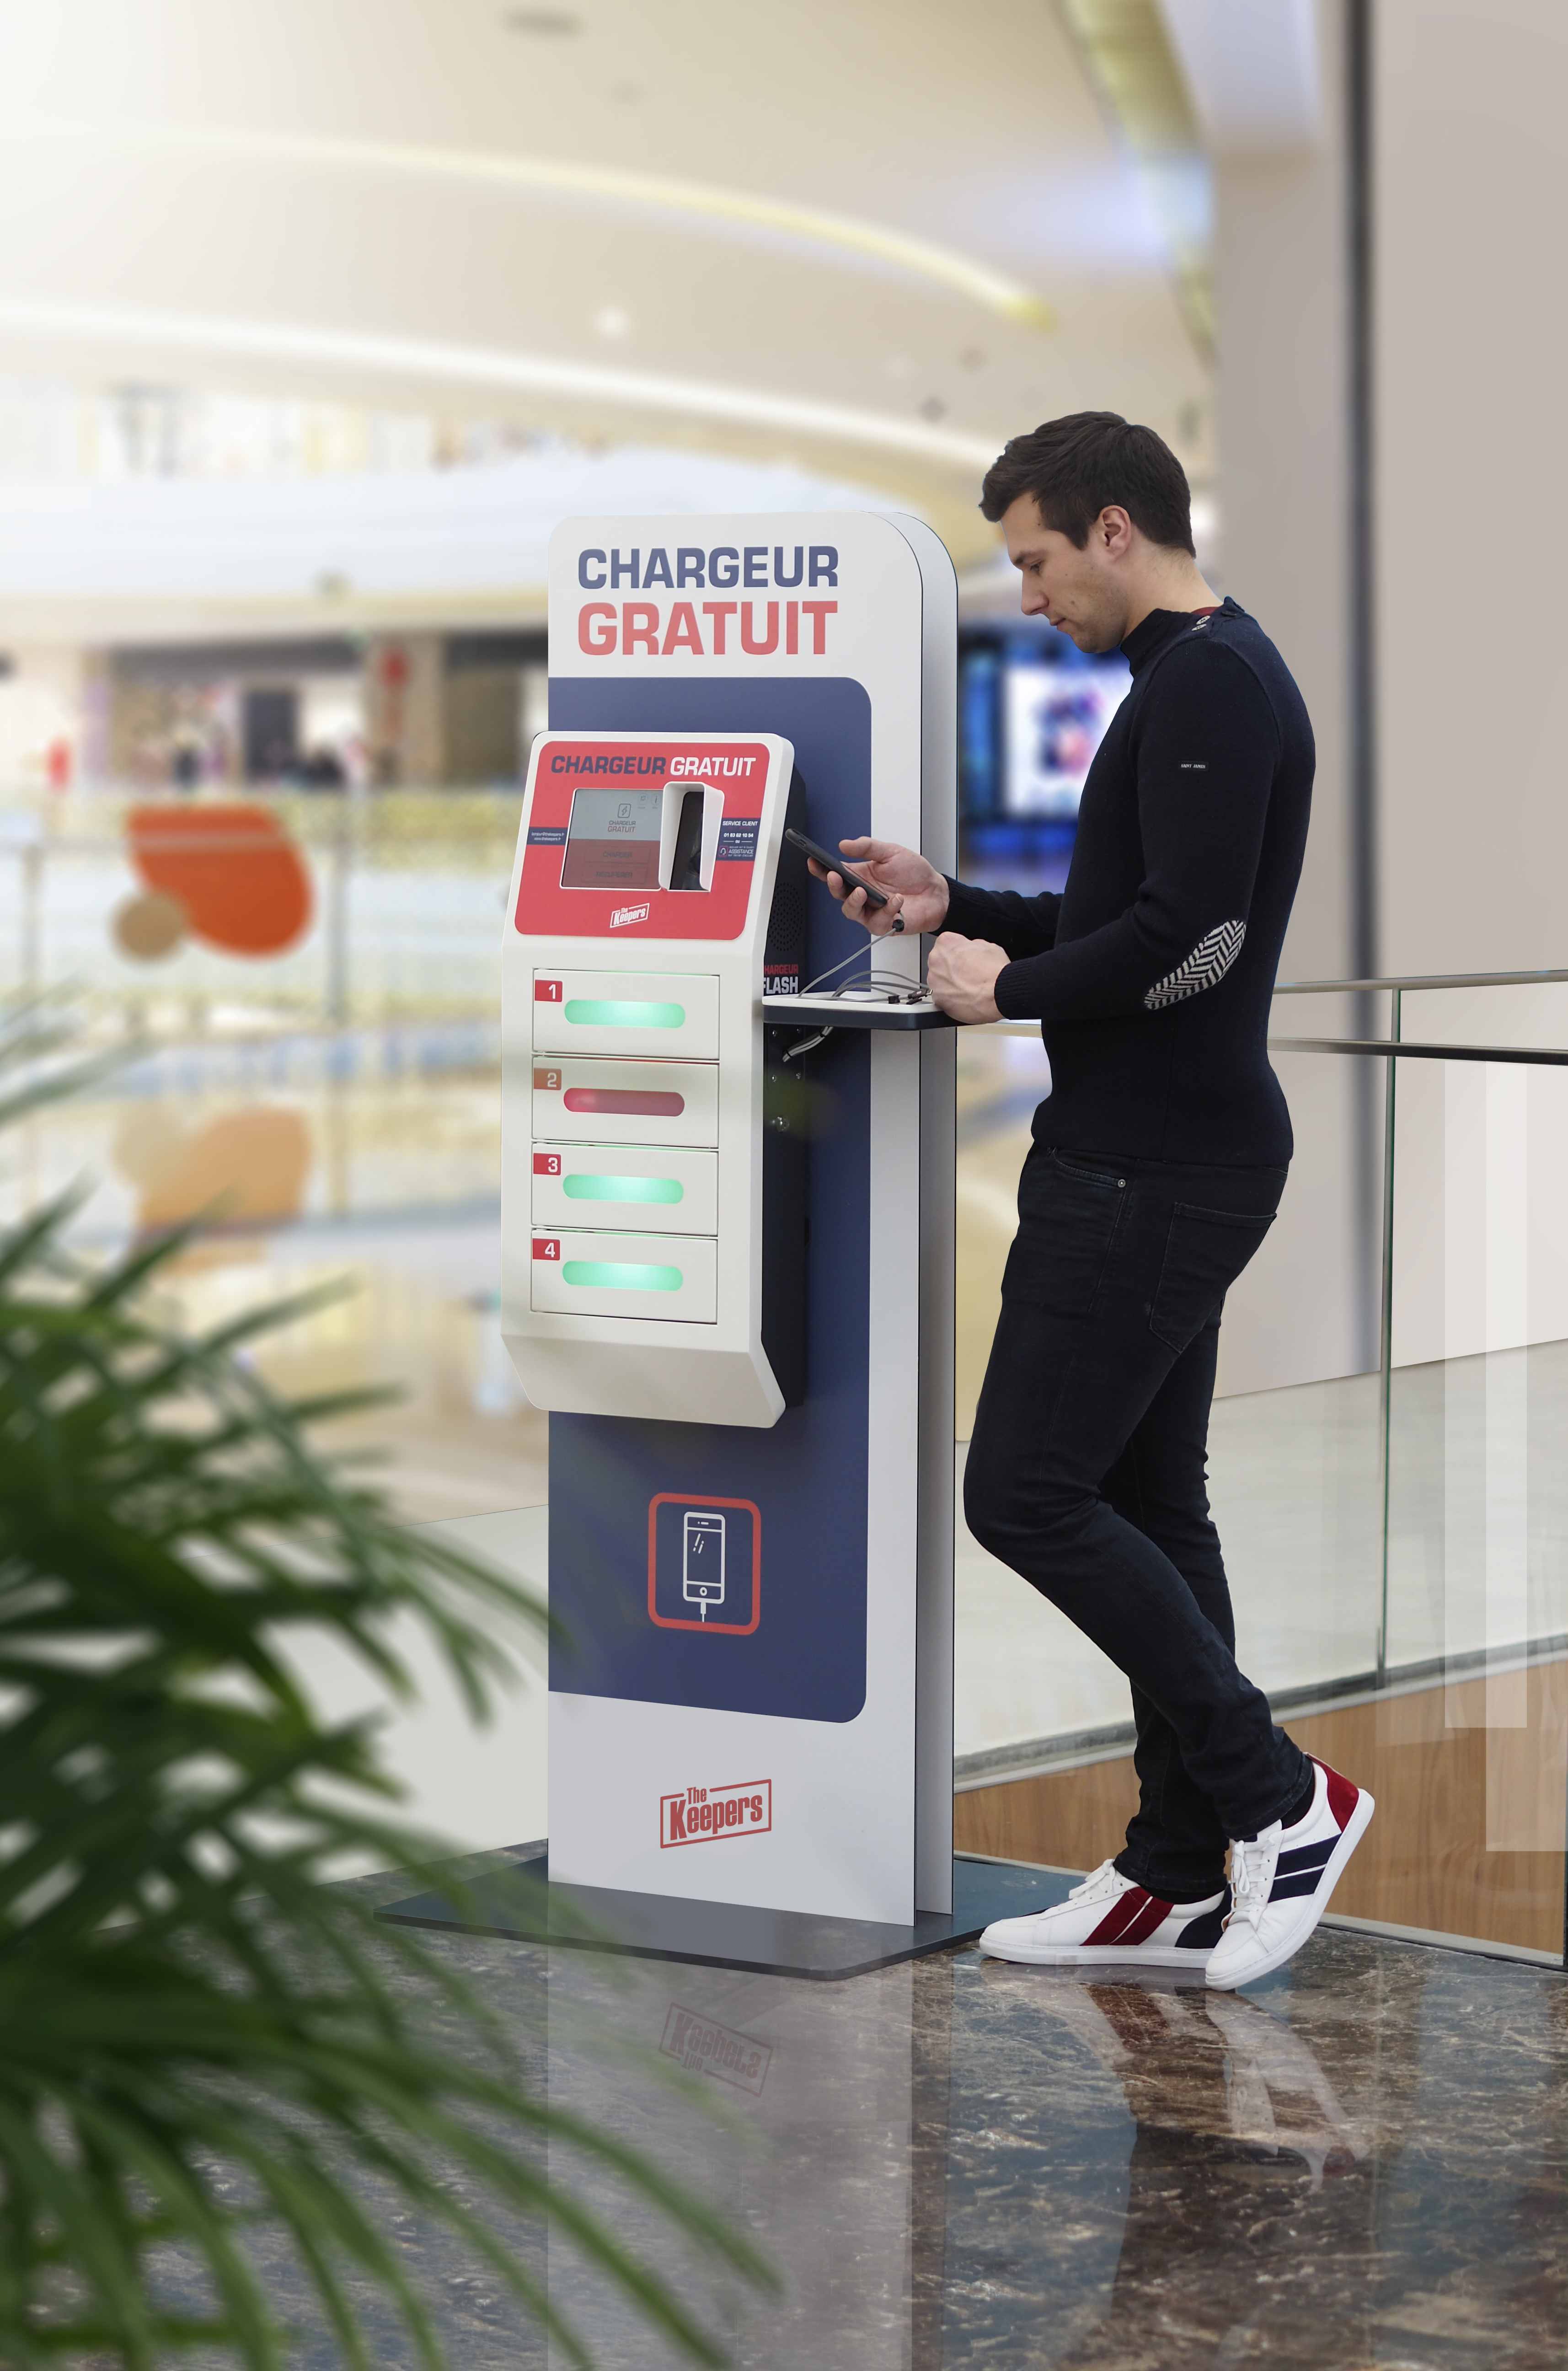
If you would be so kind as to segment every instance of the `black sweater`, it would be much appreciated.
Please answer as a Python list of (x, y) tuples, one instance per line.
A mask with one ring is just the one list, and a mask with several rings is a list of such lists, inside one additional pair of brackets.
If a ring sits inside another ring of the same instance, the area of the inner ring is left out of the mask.
[(1212, 615), (1154, 611), (1123, 645), (1135, 678), (1091, 764), (1083, 792), (1076, 843), (1065, 891), (1029, 897), (952, 884), (945, 929), (1000, 944), (1011, 959), (996, 981), (996, 1002), (1007, 1018), (1041, 1018), (1054, 1083), (1032, 1125), (1041, 1146), (1213, 1165), (1284, 1165), (1293, 1151), (1288, 1110), (1265, 1051), (1271, 996), (1304, 852), (1316, 753), (1306, 706), (1278, 652), (1254, 621), (1229, 598)]

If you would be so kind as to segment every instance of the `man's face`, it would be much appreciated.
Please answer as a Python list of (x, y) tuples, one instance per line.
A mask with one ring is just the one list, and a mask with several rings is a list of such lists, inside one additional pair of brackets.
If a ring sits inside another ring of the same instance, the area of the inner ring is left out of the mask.
[(1032, 494), (1017, 497), (1001, 519), (1009, 557), (1021, 574), (1021, 607), (1025, 615), (1043, 616), (1085, 652), (1101, 653), (1116, 649), (1127, 630), (1128, 594), (1115, 559), (1125, 544), (1124, 514), (1114, 510), (1103, 513), (1091, 528), (1086, 546), (1079, 549), (1066, 534), (1044, 526)]

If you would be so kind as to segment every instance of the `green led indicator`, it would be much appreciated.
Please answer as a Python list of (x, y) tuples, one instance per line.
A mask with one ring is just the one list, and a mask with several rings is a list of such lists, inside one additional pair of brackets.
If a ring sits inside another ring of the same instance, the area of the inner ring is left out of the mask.
[(686, 1018), (685, 1008), (674, 1002), (574, 999), (567, 1000), (564, 1010), (569, 1024), (602, 1027), (679, 1028)]
[(651, 1204), (674, 1204), (683, 1200), (683, 1187), (677, 1180), (661, 1177), (573, 1174), (563, 1180), (564, 1192), (569, 1198), (594, 1201)]
[(642, 1291), (679, 1291), (683, 1282), (682, 1271), (675, 1266), (580, 1260), (568, 1260), (561, 1269), (566, 1282), (571, 1286)]

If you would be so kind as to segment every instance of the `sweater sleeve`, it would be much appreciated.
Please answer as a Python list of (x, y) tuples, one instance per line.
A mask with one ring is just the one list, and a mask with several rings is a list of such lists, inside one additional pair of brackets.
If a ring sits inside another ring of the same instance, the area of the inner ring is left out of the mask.
[(1134, 752), (1144, 876), (1133, 904), (1118, 917), (1082, 937), (1035, 954), (1019, 950), (995, 983), (997, 1007), (1007, 1018), (1095, 1018), (1161, 1010), (1218, 986), (1243, 943), (1281, 737), (1271, 700), (1245, 660), (1221, 643), (1180, 645), (1161, 663), (1137, 723)]
[(968, 938), (986, 941), (1001, 946), (1011, 961), (1041, 955), (1054, 946), (1061, 904), (1060, 894), (1047, 892), (1030, 898), (1012, 891), (994, 892), (974, 887), (949, 878), (950, 903), (941, 929)]

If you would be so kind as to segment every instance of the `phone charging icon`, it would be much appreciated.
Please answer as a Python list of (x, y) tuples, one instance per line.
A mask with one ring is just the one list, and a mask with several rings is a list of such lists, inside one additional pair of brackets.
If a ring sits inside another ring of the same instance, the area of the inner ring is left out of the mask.
[(721, 1513), (688, 1509), (685, 1514), (683, 1529), (683, 1599), (698, 1606), (705, 1623), (709, 1605), (723, 1606), (725, 1591), (725, 1517)]

